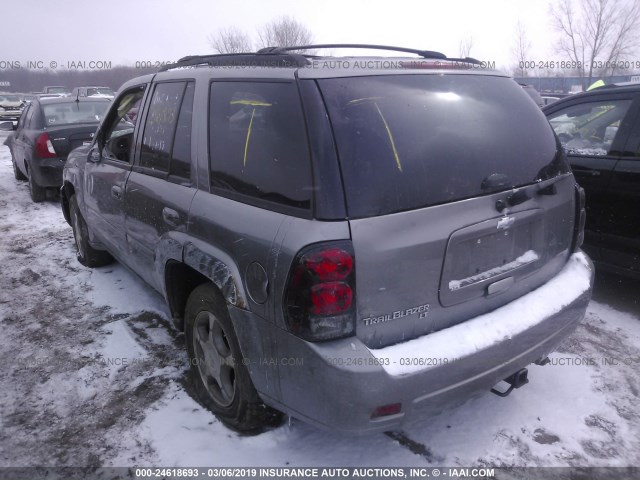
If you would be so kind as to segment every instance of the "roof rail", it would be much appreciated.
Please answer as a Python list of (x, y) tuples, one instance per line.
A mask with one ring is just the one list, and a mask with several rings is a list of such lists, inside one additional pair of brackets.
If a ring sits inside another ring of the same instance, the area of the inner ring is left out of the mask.
[(382, 50), (416, 54), (425, 59), (443, 60), (481, 65), (480, 61), (470, 57), (460, 58), (450, 58), (440, 52), (382, 45), (352, 44), (319, 44), (310, 45), (279, 47), (268, 47), (261, 49), (256, 53), (213, 54), (209, 55), (196, 55), (183, 57), (176, 62), (162, 66), (159, 70), (161, 72), (173, 69), (203, 65), (216, 66), (251, 66), (280, 67), (305, 67), (311, 63), (309, 58), (318, 58), (317, 56), (295, 53), (296, 51), (327, 48), (341, 48)]
[(280, 54), (291, 51), (308, 50), (313, 49), (336, 48), (365, 49), (393, 51), (416, 54), (426, 59), (449, 60), (447, 61), (461, 62), (475, 64), (482, 64), (479, 60), (470, 57), (460, 58), (449, 58), (441, 52), (400, 47), (381, 45), (355, 44), (318, 44), (314, 45), (291, 46), (283, 47), (269, 47), (259, 50), (257, 54)]
[(270, 47), (264, 48), (258, 51), (259, 54), (278, 53), (282, 53), (290, 51), (305, 50), (327, 48), (343, 48), (364, 49), (383, 50), (394, 51), (417, 54), (424, 58), (437, 59), (446, 59), (447, 57), (442, 53), (434, 51), (429, 51), (407, 48), (382, 45), (352, 44), (317, 44), (315, 45), (289, 46), (283, 47)]
[(216, 66), (236, 66), (240, 67), (245, 66), (288, 67), (303, 67), (309, 65), (310, 61), (303, 55), (292, 53), (286, 53), (274, 52), (273, 54), (265, 52), (260, 54), (254, 53), (245, 53), (223, 54), (201, 55), (186, 56), (173, 63), (162, 66), (159, 70), (161, 72), (173, 69), (203, 65)]

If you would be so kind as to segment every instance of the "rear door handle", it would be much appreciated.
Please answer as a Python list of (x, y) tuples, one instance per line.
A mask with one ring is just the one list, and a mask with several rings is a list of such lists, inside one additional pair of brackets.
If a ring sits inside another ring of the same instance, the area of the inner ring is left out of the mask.
[(180, 217), (177, 211), (167, 207), (164, 207), (162, 211), (163, 218), (165, 223), (173, 227), (177, 227), (180, 222)]
[(111, 189), (111, 195), (118, 200), (122, 200), (122, 188), (118, 186), (113, 186)]

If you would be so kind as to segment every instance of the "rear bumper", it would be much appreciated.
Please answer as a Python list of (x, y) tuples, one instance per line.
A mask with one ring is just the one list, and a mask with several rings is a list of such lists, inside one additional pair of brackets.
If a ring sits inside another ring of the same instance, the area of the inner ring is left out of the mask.
[(56, 158), (38, 159), (34, 159), (30, 162), (31, 174), (33, 174), (38, 185), (44, 187), (60, 187), (62, 184), (62, 174), (65, 162), (65, 159), (57, 157)]
[[(280, 410), (318, 426), (351, 433), (362, 433), (395, 430), (419, 418), (429, 417), (487, 391), (501, 380), (550, 353), (573, 331), (584, 316), (590, 298), (593, 281), (593, 266), (584, 252), (572, 256), (561, 272), (540, 288), (494, 311), (441, 331), (379, 350), (370, 350), (355, 337), (322, 343), (307, 342), (254, 317), (249, 313), (233, 309), (232, 316), (254, 383), (265, 402)], [(372, 419), (372, 413), (378, 406), (402, 403), (400, 414)], [(485, 328), (483, 335), (477, 336), (478, 327)], [(567, 288), (568, 282), (579, 287)]]

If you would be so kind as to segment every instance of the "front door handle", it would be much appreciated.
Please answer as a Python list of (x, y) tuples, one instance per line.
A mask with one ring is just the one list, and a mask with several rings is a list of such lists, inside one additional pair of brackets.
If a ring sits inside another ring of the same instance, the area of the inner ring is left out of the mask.
[(118, 186), (113, 186), (111, 189), (111, 194), (114, 198), (118, 200), (122, 200), (122, 188)]
[(180, 222), (180, 217), (177, 211), (167, 207), (164, 207), (162, 211), (163, 218), (165, 223), (173, 227), (177, 227)]

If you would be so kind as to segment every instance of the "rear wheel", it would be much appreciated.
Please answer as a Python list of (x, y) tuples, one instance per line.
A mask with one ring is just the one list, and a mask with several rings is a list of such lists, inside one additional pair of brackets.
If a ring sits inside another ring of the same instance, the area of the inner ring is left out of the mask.
[(38, 185), (33, 174), (32, 168), (28, 170), (28, 181), (30, 196), (33, 202), (38, 203), (46, 200), (46, 188)]
[(79, 210), (77, 203), (76, 196), (72, 195), (69, 200), (69, 210), (70, 218), (77, 250), (77, 258), (80, 263), (91, 268), (103, 266), (111, 263), (113, 259), (109, 253), (105, 251), (94, 249), (89, 243), (89, 235), (88, 228)]
[(15, 179), (20, 181), (24, 181), (28, 178), (20, 171), (15, 162), (15, 160), (12, 160), (13, 170)]
[(188, 300), (185, 315), (185, 330), (195, 391), (200, 401), (215, 414), (226, 425), (235, 430), (247, 433), (256, 433), (268, 426), (274, 426), (280, 423), (282, 414), (263, 403), (253, 385), (246, 367), (243, 363), (239, 345), (223, 298), (212, 284), (205, 284), (196, 288), (191, 294)]

